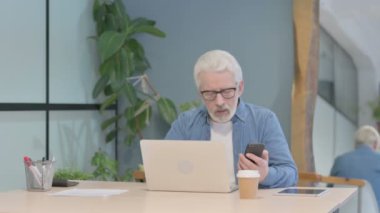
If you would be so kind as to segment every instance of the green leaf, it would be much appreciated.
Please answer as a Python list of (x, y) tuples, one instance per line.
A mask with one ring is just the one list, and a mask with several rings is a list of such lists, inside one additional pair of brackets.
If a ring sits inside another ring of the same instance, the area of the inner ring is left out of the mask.
[(145, 56), (145, 52), (143, 46), (135, 39), (127, 39), (125, 43), (126, 49), (131, 53), (130, 55), (131, 57), (129, 61), (132, 61), (131, 65), (133, 65), (133, 70), (137, 72), (137, 73), (141, 73), (151, 67), (148, 61)]
[(115, 54), (114, 59), (115, 57), (115, 61), (116, 69), (115, 67), (116, 72), (115, 73), (115, 77), (116, 81), (117, 81), (123, 85), (124, 85), (127, 79), (127, 72), (129, 72), (125, 69), (127, 69), (127, 54), (125, 49), (121, 47), (120, 51)]
[(119, 94), (121, 90), (122, 90), (125, 85), (123, 84), (125, 84), (125, 80), (120, 79), (120, 80), (118, 79), (116, 80), (115, 80), (111, 83), (112, 91), (115, 91), (113, 92)]
[(95, 20), (96, 24), (97, 31), (97, 35), (99, 35), (103, 32), (106, 27), (105, 23), (105, 19), (107, 12), (106, 7), (102, 4), (100, 4), (98, 0), (97, 0), (94, 2), (93, 9), (93, 19)]
[(136, 104), (138, 100), (136, 91), (134, 87), (131, 83), (127, 82), (125, 85), (124, 90), (123, 88), (123, 93), (124, 93), (128, 100), (131, 105), (135, 105)]
[(97, 82), (93, 90), (92, 97), (93, 95), (93, 99), (94, 98), (98, 97), (101, 92), (106, 88), (107, 84), (109, 81), (109, 76), (107, 75), (103, 75)]
[(106, 138), (106, 141), (107, 143), (110, 142), (116, 138), (117, 129), (115, 129), (111, 130), (108, 134), (107, 132)]
[(104, 94), (105, 96), (109, 96), (117, 92), (113, 90), (111, 85), (109, 83), (106, 87), (105, 89), (104, 87)]
[(147, 25), (143, 25), (141, 26), (140, 26), (134, 29), (134, 33), (147, 33), (154, 36), (163, 38), (167, 35), (164, 32), (153, 26)]
[(100, 110), (103, 111), (107, 108), (109, 107), (116, 102), (117, 98), (117, 94), (114, 94), (112, 95), (104, 101), (101, 105)]
[(143, 25), (149, 25), (154, 26), (156, 22), (153, 20), (148, 19), (143, 17), (139, 17), (137, 18), (132, 20), (132, 24), (131, 27), (137, 27)]
[(93, 173), (93, 177), (94, 175), (97, 179), (104, 180), (121, 180), (119, 179), (117, 171), (118, 165), (117, 161), (110, 158), (108, 156), (105, 152), (99, 151), (94, 154), (94, 155), (91, 160), (91, 165), (96, 167), (95, 171)]
[(106, 11), (105, 7), (101, 4), (100, 5), (99, 0), (95, 0), (93, 6), (93, 19), (97, 22), (99, 23), (103, 18), (106, 13)]
[(123, 143), (129, 145), (131, 145), (136, 136), (135, 134), (128, 134), (124, 139)]
[(107, 85), (104, 90), (104, 94), (105, 96), (109, 96), (115, 93), (115, 91), (113, 90), (111, 85)]
[(100, 37), (98, 43), (99, 50), (102, 63), (112, 56), (113, 55), (123, 46), (125, 39), (125, 35), (114, 31), (105, 31)]
[(124, 117), (125, 117), (127, 121), (127, 125), (131, 131), (136, 133), (140, 132), (149, 124), (151, 116), (152, 109), (148, 102), (140, 100), (139, 100), (136, 105), (129, 107), (125, 110)]
[(109, 6), (110, 11), (113, 15), (114, 13), (114, 17), (116, 24), (117, 30), (120, 31), (124, 31), (127, 25), (126, 24), (127, 19), (125, 17), (126, 15), (123, 4), (122, 3), (120, 0), (115, 0), (114, 3)]
[(134, 110), (135, 108), (135, 117), (140, 115), (141, 114), (146, 113), (146, 111), (150, 110), (150, 102), (149, 104), (148, 100), (145, 100), (141, 102), (140, 103), (135, 105)]
[[(126, 28), (127, 30), (129, 28), (131, 23), (130, 24), (130, 19), (127, 13), (124, 18), (125, 27), (122, 29), (124, 29), (123, 32), (127, 32)], [(128, 33), (125, 34), (128, 35)]]
[(127, 107), (124, 111), (124, 116), (127, 121), (130, 120), (132, 120), (134, 117), (135, 111), (134, 107), (136, 106), (130, 106), (132, 107)]
[(102, 21), (96, 24), (97, 31), (97, 35), (99, 36), (105, 31), (106, 31), (107, 26), (106, 22), (102, 20)]
[(133, 76), (135, 72), (135, 66), (134, 53), (127, 47), (125, 48), (127, 55), (127, 76)]
[(121, 115), (117, 115), (112, 117), (111, 118), (106, 120), (103, 122), (102, 121), (101, 128), (103, 130), (104, 130), (111, 125), (118, 121), (121, 117)]
[(155, 21), (140, 17), (141, 18), (137, 18), (131, 21), (129, 28), (127, 28), (127, 30), (126, 34), (129, 35), (134, 34), (136, 32), (135, 29), (141, 26), (148, 25), (153, 26), (155, 25)]
[(135, 69), (136, 73), (143, 73), (143, 72), (151, 67), (149, 62), (144, 56), (144, 58), (140, 60), (136, 60), (135, 63)]
[(143, 47), (137, 40), (132, 38), (133, 39), (127, 39), (125, 43), (129, 50), (133, 52), (135, 56), (139, 59), (143, 59), (145, 56), (145, 52)]
[(114, 3), (114, 13), (121, 17), (123, 16), (124, 17), (127, 15), (123, 4), (121, 0), (115, 0)]
[(111, 13), (107, 13), (109, 14), (106, 14), (106, 22), (105, 20), (106, 26), (106, 30), (109, 31), (119, 31), (118, 25), (115, 15)]
[(160, 114), (167, 123), (170, 124), (177, 118), (177, 112), (174, 104), (171, 100), (167, 98), (161, 97), (157, 102), (158, 107)]
[(101, 3), (100, 5), (99, 0), (95, 0), (93, 6), (92, 10), (93, 14), (93, 19), (96, 20), (97, 20), (97, 15), (99, 8), (100, 10)]
[(116, 81), (122, 80), (120, 74), (121, 76), (122, 71), (121, 70), (120, 52), (119, 50), (114, 56), (113, 59), (114, 59), (115, 69), (115, 77)]
[(99, 71), (101, 75), (105, 75), (106, 74), (111, 75), (114, 71), (115, 73), (115, 64), (113, 58), (111, 58), (101, 64), (100, 67)]
[(131, 77), (127, 74), (129, 74), (128, 67), (128, 62), (127, 60), (128, 56), (126, 51), (125, 48), (121, 48), (119, 54), (120, 66), (121, 74), (120, 72), (121, 78), (126, 79), (127, 77)]
[(201, 101), (197, 100), (193, 100), (195, 101), (191, 101), (183, 103), (179, 105), (180, 112), (184, 112), (189, 110), (193, 108), (199, 107), (201, 105)]

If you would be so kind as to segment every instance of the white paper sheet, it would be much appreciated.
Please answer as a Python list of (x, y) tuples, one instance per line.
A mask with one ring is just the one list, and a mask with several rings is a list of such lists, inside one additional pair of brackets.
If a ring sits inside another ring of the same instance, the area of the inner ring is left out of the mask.
[(89, 197), (103, 197), (115, 195), (118, 195), (128, 191), (129, 190), (117, 189), (81, 189), (73, 188), (75, 189), (71, 189), (53, 193), (49, 195), (56, 196), (70, 196)]

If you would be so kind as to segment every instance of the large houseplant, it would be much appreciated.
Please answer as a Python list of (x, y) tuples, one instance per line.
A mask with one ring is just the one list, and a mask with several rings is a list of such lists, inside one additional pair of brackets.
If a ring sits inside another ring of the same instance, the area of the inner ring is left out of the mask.
[(124, 117), (126, 126), (120, 127), (127, 131), (127, 135), (126, 142), (130, 143), (149, 123), (153, 103), (157, 103), (158, 109), (164, 120), (170, 123), (175, 119), (177, 115), (175, 106), (172, 101), (159, 95), (150, 84), (147, 76), (145, 72), (150, 66), (145, 54), (144, 49), (140, 42), (135, 38), (136, 34), (142, 34), (144, 33), (159, 37), (165, 37), (165, 33), (155, 27), (154, 21), (143, 18), (130, 19), (126, 12), (122, 3), (120, 0), (106, 1), (95, 0), (94, 4), (93, 13), (97, 28), (97, 37), (98, 51), (100, 56), (99, 79), (96, 84), (93, 91), (93, 97), (96, 98), (102, 93), (106, 96), (101, 105), (101, 110), (105, 110), (108, 107), (116, 103), (120, 99), (124, 98), (126, 101), (126, 107), (120, 110), (120, 113), (102, 123), (103, 131), (110, 127), (111, 128), (106, 137), (106, 141), (112, 141), (115, 137), (116, 129), (112, 128), (114, 123)]
[[(157, 106), (160, 114), (166, 122), (171, 123), (177, 116), (176, 108), (173, 102), (169, 99), (161, 96), (151, 85), (145, 71), (151, 67), (145, 55), (143, 45), (136, 39), (136, 35), (141, 34), (147, 34), (161, 38), (165, 37), (165, 33), (156, 27), (154, 21), (144, 18), (131, 19), (126, 12), (121, 0), (95, 0), (93, 7), (93, 17), (96, 23), (97, 34), (96, 38), (100, 62), (98, 71), (99, 78), (93, 90), (93, 98), (101, 98), (101, 112), (113, 105), (117, 105), (119, 100), (123, 100), (124, 107), (118, 109), (118, 113), (102, 122), (102, 130), (106, 132), (106, 142), (114, 141), (118, 131), (124, 131), (125, 135), (124, 142), (129, 144), (133, 142), (137, 136), (141, 136), (142, 130), (149, 125), (153, 106)], [(93, 165), (97, 166), (99, 171), (100, 159), (99, 155), (95, 155), (93, 159)], [(124, 124), (116, 127), (118, 122)]]

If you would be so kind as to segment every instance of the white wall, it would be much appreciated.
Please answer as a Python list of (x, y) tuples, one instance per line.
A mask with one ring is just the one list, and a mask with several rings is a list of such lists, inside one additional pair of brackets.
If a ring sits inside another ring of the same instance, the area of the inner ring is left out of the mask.
[(329, 104), (324, 100), (318, 96), (317, 98), (315, 114), (314, 114), (313, 137), (313, 148), (316, 172), (325, 175), (329, 175), (332, 166), (335, 158), (336, 157), (341, 154), (354, 149), (354, 133), (356, 130), (356, 126), (349, 121), (338, 112)]

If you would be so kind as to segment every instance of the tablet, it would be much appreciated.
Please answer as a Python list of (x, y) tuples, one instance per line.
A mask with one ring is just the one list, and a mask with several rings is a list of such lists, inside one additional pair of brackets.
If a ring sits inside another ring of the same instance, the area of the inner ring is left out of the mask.
[(277, 192), (276, 195), (291, 195), (308, 196), (317, 197), (323, 195), (326, 191), (327, 193), (328, 189), (324, 189), (308, 188), (303, 188), (291, 187), (293, 188), (288, 188), (282, 189), (282, 190)]

